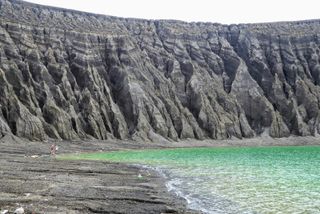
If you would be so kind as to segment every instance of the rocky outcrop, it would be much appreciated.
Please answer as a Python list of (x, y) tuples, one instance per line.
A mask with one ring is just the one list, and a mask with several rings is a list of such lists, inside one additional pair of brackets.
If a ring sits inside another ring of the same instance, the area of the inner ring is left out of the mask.
[(117, 138), (122, 139), (131, 138), (137, 140), (159, 139), (163, 140), (191, 138), (203, 139), (208, 138), (218, 139), (251, 137), (264, 134), (274, 137), (285, 137), (291, 135), (316, 135), (320, 130), (319, 122), (320, 78), (320, 51), (319, 46), (320, 20), (256, 24), (226, 25), (206, 23), (188, 23), (177, 21), (157, 21), (119, 18), (37, 5), (15, 0), (0, 0), (0, 134), (10, 133), (33, 140), (52, 138), (73, 140), (90, 138), (101, 139)]

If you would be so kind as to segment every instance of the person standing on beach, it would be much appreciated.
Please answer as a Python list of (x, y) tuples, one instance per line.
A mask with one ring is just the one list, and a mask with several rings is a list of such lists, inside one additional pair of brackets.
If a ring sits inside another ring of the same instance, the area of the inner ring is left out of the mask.
[(55, 157), (56, 155), (57, 147), (55, 143), (53, 143), (50, 148), (50, 152), (52, 157)]

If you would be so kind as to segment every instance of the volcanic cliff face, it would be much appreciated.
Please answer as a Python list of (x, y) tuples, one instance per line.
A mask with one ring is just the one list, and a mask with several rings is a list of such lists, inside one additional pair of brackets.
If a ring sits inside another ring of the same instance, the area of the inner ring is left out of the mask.
[(320, 80), (319, 47), (320, 20), (285, 23), (276, 23), (237, 25), (224, 25), (208, 23), (188, 23), (177, 21), (156, 21), (118, 18), (36, 5), (20, 1), (8, 0), (0, 0), (0, 136), (9, 133), (33, 140), (42, 140), (48, 137), (62, 139), (83, 139), (87, 138), (106, 139), (110, 138), (157, 139), (210, 138), (217, 139), (251, 137), (262, 134), (268, 134), (273, 137), (282, 137), (292, 135), (316, 135), (320, 130), (319, 122)]

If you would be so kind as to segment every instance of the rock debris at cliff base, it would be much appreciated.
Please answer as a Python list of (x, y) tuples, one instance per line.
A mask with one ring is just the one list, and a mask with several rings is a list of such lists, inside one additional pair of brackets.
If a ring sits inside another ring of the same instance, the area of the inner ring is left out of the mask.
[(16, 0), (0, 0), (0, 137), (8, 133), (32, 140), (43, 140), (49, 138), (72, 140), (81, 139), (98, 139), (171, 140), (190, 138), (205, 139), (247, 138), (263, 134), (276, 137), (316, 135), (319, 131), (320, 69), (319, 59), (320, 53), (319, 46), (320, 20), (257, 24), (225, 25), (206, 23), (189, 23), (178, 21), (158, 21), (118, 18), (38, 5)]

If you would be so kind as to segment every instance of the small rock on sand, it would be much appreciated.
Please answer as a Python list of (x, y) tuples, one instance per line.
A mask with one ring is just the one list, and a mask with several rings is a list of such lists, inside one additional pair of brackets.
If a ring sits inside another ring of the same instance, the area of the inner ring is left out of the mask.
[(31, 158), (38, 158), (40, 156), (38, 155), (32, 155)]
[(14, 214), (24, 214), (24, 208), (20, 207), (21, 208), (17, 208), (14, 212)]

